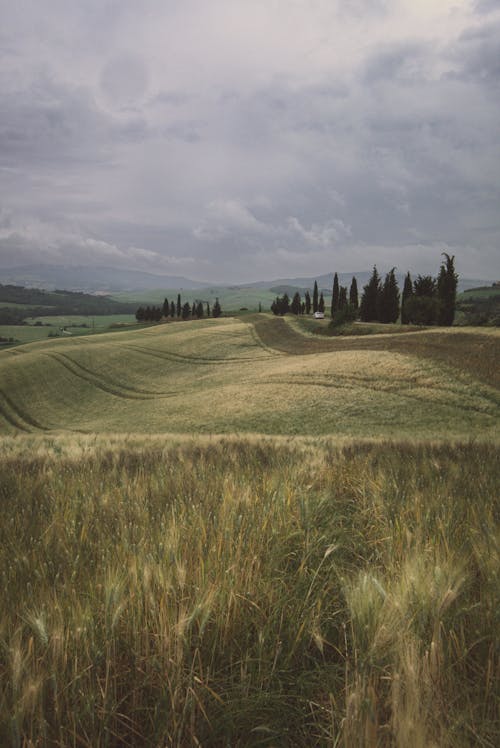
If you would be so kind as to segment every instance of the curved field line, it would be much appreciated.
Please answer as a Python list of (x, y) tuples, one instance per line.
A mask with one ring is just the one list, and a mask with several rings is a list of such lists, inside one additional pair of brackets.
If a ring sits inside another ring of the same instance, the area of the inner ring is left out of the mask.
[[(0, 415), (12, 426), (16, 429), (22, 431), (26, 433), (31, 433), (31, 429), (28, 428), (21, 423), (16, 420), (0, 402)], [(4, 393), (0, 393), (2, 395)]]
[(92, 377), (103, 382), (111, 387), (115, 387), (121, 390), (128, 391), (134, 394), (152, 396), (160, 396), (170, 393), (165, 393), (148, 390), (131, 386), (117, 382), (107, 376), (97, 373), (91, 369), (76, 361), (66, 354), (60, 353), (56, 353), (57, 356), (62, 357), (77, 368)]
[(168, 351), (164, 351), (154, 350), (140, 346), (130, 345), (126, 345), (127, 348), (141, 354), (149, 355), (160, 359), (167, 360), (177, 363), (190, 363), (204, 365), (218, 365), (232, 363), (255, 361), (255, 357), (243, 357), (213, 358), (190, 356), (175, 353)]
[(447, 333), (445, 328), (440, 331), (427, 331), (376, 336), (344, 337), (326, 338), (319, 336), (315, 338), (303, 335), (290, 327), (283, 318), (272, 318), (256, 315), (250, 321), (254, 324), (256, 332), (264, 345), (289, 355), (307, 355), (319, 353), (364, 350), (396, 352), (436, 361), (471, 375), (476, 379), (496, 388), (500, 388), (500, 338), (477, 333), (461, 332)]
[(115, 386), (108, 385), (107, 383), (102, 381), (95, 375), (91, 376), (71, 364), (75, 363), (70, 359), (69, 361), (58, 354), (52, 353), (46, 354), (65, 368), (76, 377), (107, 393), (123, 399), (134, 400), (147, 400), (168, 396), (159, 394), (155, 395), (145, 395), (137, 393), (128, 392), (124, 392)]
[[(259, 381), (258, 385), (267, 385), (271, 386), (275, 384), (289, 386), (319, 387), (342, 390), (350, 390), (359, 389), (360, 383), (355, 379), (351, 382), (348, 377), (339, 377), (339, 382), (332, 382), (299, 378), (277, 378), (273, 377), (265, 381)], [(372, 383), (363, 382), (363, 389), (379, 394), (385, 394), (427, 403), (433, 403), (432, 398), (428, 398), (412, 391), (408, 391), (411, 387), (402, 388), (392, 387), (388, 388), (383, 385), (377, 386)], [(465, 403), (460, 395), (456, 395), (453, 405), (458, 405), (459, 410), (475, 412), (487, 417), (494, 418), (495, 416), (476, 405), (469, 403)], [(447, 395), (456, 394), (447, 387), (433, 387), (431, 391)], [(490, 404), (498, 405), (494, 399), (485, 396), (485, 400)], [(450, 406), (449, 402), (443, 401), (438, 404), (444, 407)], [(418, 387), (418, 383), (411, 383)]]
[(0, 390), (0, 395), (6, 405), (0, 406), (0, 412), (9, 423), (20, 430), (31, 433), (32, 428), (43, 431), (49, 431), (48, 427), (44, 426), (34, 418), (22, 409), (2, 390)]

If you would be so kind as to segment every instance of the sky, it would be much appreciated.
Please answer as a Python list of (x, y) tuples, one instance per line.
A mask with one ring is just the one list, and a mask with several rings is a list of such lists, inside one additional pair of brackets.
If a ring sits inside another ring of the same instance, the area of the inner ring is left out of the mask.
[(38, 263), (116, 266), (215, 282), (242, 283), (265, 279), (378, 269), (437, 274), (443, 251), (455, 255), (458, 273), (466, 277), (500, 280), (500, 0), (113, 0), (0, 0), (0, 268)]

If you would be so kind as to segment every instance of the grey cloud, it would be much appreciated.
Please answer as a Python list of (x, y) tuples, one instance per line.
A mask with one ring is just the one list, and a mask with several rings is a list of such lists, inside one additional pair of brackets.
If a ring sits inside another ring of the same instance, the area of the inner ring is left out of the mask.
[(381, 81), (397, 79), (407, 84), (414, 80), (425, 78), (425, 68), (429, 55), (429, 45), (410, 41), (405, 43), (394, 44), (384, 48), (375, 50), (364, 64), (361, 73), (363, 82), (368, 85)]
[(478, 28), (474, 27), (464, 32), (450, 51), (450, 56), (455, 62), (458, 69), (452, 77), (479, 83), (483, 85), (493, 86), (497, 89), (500, 85), (500, 20), (495, 23), (484, 24)]
[(481, 14), (487, 14), (499, 10), (498, 0), (475, 0), (473, 7), (475, 11)]
[[(443, 30), (422, 21), (422, 28), (400, 27), (403, 12), (393, 13), (393, 2), (285, 3), (234, 4), (230, 25), (224, 3), (166, 3), (150, 0), (140, 9), (132, 3), (91, 3), (34, 4), (30, 26), (14, 6), (8, 11), (4, 53), (12, 74), (0, 76), (2, 115), (0, 123), (0, 246), (1, 258), (53, 257), (111, 257), (128, 266), (186, 266), (193, 277), (233, 281), (250, 280), (277, 272), (277, 276), (352, 269), (396, 264), (433, 272), (442, 246), (459, 256), (467, 252), (486, 268), (500, 268), (492, 250), (500, 242), (497, 126), (499, 115), (497, 41), (500, 32), (492, 17), (484, 15), (469, 28), (470, 16), (464, 11), (454, 40)], [(46, 43), (36, 30), (41, 22)]]
[(146, 65), (142, 57), (133, 53), (125, 52), (114, 56), (105, 64), (101, 73), (100, 80), (101, 87), (112, 102), (120, 106), (135, 105), (141, 101), (146, 96), (149, 83), (149, 77)]

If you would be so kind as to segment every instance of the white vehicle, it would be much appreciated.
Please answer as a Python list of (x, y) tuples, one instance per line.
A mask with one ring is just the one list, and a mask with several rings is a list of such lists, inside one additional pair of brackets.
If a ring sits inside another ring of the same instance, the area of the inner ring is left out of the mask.
[(316, 311), (314, 314), (314, 318), (317, 319), (324, 319), (325, 316), (323, 312)]

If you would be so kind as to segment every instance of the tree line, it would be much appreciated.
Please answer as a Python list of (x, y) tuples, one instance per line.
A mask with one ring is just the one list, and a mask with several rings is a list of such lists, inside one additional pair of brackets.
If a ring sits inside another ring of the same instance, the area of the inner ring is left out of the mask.
[(159, 322), (160, 320), (169, 318), (186, 320), (191, 319), (200, 319), (206, 317), (212, 317), (217, 318), (223, 313), (218, 298), (214, 302), (212, 309), (207, 301), (204, 306), (203, 301), (196, 300), (191, 304), (187, 302), (182, 303), (181, 295), (177, 294), (177, 301), (165, 299), (162, 306), (140, 306), (137, 310), (135, 315), (138, 322)]
[[(357, 280), (353, 276), (349, 290), (344, 286), (340, 286), (337, 273), (334, 274), (330, 312), (333, 321), (338, 324), (358, 318), (362, 321), (369, 322), (394, 323), (401, 319), (401, 324), (434, 325), (448, 326), (453, 324), (455, 313), (458, 276), (455, 271), (454, 256), (443, 253), (443, 258), (437, 278), (427, 275), (412, 280), (410, 272), (406, 275), (401, 295), (393, 267), (382, 280), (375, 265), (368, 283), (363, 287), (361, 298), (358, 302)], [(304, 301), (297, 290), (291, 301), (287, 293), (276, 298), (271, 305), (271, 311), (276, 315), (292, 314), (299, 315), (325, 311), (325, 303), (322, 291), (318, 294), (318, 286), (315, 280), (312, 299), (309, 290), (305, 292)]]
[[(323, 292), (318, 289), (317, 281), (315, 281), (312, 295), (306, 290), (303, 302), (299, 291), (294, 294), (291, 302), (287, 292), (282, 296), (277, 296), (271, 305), (271, 310), (276, 315), (283, 315), (291, 312), (296, 315), (325, 312), (325, 302)], [(357, 279), (353, 277), (349, 290), (345, 287), (339, 285), (337, 272), (334, 276), (330, 314), (333, 317), (340, 314), (344, 317), (350, 314), (356, 317), (358, 308), (358, 296)]]

